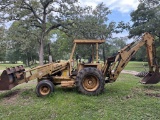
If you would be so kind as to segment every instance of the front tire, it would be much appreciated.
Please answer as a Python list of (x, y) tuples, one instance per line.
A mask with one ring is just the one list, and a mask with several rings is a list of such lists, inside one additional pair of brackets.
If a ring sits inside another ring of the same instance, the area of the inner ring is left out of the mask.
[(38, 97), (48, 96), (50, 93), (54, 91), (54, 86), (52, 82), (48, 80), (43, 80), (39, 82), (36, 87), (36, 93)]
[(78, 91), (84, 94), (89, 95), (97, 95), (103, 92), (105, 83), (105, 80), (101, 72), (97, 69), (92, 67), (87, 67), (89, 68), (85, 68), (80, 71), (77, 76), (76, 80), (76, 84)]

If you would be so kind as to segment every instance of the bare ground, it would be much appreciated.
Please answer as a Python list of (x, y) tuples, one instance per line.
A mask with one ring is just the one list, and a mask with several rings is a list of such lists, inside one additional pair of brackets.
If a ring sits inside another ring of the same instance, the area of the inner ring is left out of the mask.
[(2, 103), (5, 105), (11, 104), (15, 104), (17, 101), (18, 96), (20, 92), (20, 90), (16, 90), (11, 92), (10, 92), (4, 95), (3, 100), (2, 98)]
[[(31, 86), (35, 85), (36, 87), (37, 81), (35, 80), (31, 81), (27, 82), (29, 83), (24, 83), (17, 86), (16, 85), (16, 89), (9, 90), (5, 91), (0, 91), (0, 93), (3, 97), (0, 99), (1, 101), (2, 99), (1, 104), (6, 105), (7, 105), (17, 104), (17, 102), (19, 98), (20, 94), (21, 94), (25, 91), (27, 91), (32, 88)], [(23, 103), (24, 105), (28, 102), (25, 103), (26, 102)], [(29, 100), (29, 98), (25, 99), (28, 100)]]
[(120, 73), (125, 73), (135, 75), (139, 73), (139, 72), (136, 71), (124, 70)]

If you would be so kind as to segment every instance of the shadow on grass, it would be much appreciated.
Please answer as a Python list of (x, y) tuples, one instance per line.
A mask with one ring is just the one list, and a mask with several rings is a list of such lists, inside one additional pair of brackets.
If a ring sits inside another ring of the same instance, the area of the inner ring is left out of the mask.
[[(54, 92), (58, 93), (61, 94), (59, 93), (66, 94), (77, 94), (86, 96), (90, 96), (91, 95), (86, 95), (79, 92), (78, 91), (76, 87), (70, 88), (68, 88), (56, 87)], [(105, 87), (102, 93), (98, 95), (94, 95), (96, 96), (107, 95), (108, 96), (109, 95), (113, 95), (113, 96), (118, 93), (118, 94), (122, 92), (117, 88), (113, 87), (110, 86), (109, 88)], [(93, 94), (92, 96), (94, 96)]]
[(77, 94), (77, 89), (75, 87), (71, 88), (60, 88), (62, 87), (55, 89), (61, 91), (62, 91), (66, 93), (75, 93), (76, 92)]

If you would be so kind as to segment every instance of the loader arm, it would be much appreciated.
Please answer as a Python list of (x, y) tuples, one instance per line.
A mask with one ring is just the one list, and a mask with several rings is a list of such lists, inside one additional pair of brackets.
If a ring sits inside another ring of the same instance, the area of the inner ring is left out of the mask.
[(141, 47), (145, 45), (146, 47), (147, 54), (149, 67), (149, 73), (155, 73), (153, 72), (159, 73), (158, 65), (156, 64), (155, 59), (155, 53), (154, 40), (152, 36), (148, 33), (145, 33), (141, 38), (141, 39), (126, 46), (118, 52), (119, 53), (115, 56), (108, 58), (102, 70), (104, 76), (108, 77), (107, 83), (108, 82), (112, 82), (116, 81), (116, 80), (121, 72), (125, 67), (128, 63), (132, 57)]
[(70, 62), (66, 62), (62, 63), (51, 63), (40, 66), (30, 69), (26, 71), (23, 66), (18, 66), (10, 68), (8, 68), (2, 72), (1, 76), (0, 77), (0, 90), (9, 90), (18, 85), (19, 84), (21, 84), (25, 82), (27, 83), (29, 81), (36, 79), (42, 79), (44, 77), (48, 77), (57, 73), (67, 68), (69, 63)]

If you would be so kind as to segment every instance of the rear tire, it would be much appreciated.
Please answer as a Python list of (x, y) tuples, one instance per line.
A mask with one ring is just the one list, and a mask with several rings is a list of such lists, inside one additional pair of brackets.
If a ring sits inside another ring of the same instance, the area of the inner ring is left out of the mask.
[(54, 86), (52, 82), (48, 80), (43, 80), (39, 82), (36, 87), (36, 93), (38, 97), (48, 96), (50, 93), (54, 91)]
[(76, 84), (78, 91), (84, 94), (89, 95), (97, 95), (103, 92), (105, 83), (105, 80), (101, 72), (97, 69), (92, 67), (87, 67), (89, 68), (85, 68), (80, 71), (77, 76), (76, 80)]

